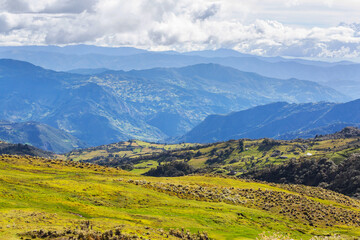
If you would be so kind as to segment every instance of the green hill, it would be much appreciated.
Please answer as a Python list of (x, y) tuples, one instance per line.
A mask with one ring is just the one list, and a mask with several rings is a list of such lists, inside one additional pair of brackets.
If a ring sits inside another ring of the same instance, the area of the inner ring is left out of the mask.
[(189, 176), (174, 178), (157, 178), (140, 176), (121, 170), (84, 163), (28, 157), (1, 155), (0, 163), (0, 239), (75, 239), (144, 239), (256, 239), (262, 233), (287, 235), (295, 239), (310, 239), (315, 236), (329, 236), (337, 234), (343, 239), (354, 239), (360, 235), (360, 202), (340, 194), (319, 188), (290, 185), (268, 184), (214, 176)]
[[(189, 148), (194, 146), (198, 146), (201, 144), (191, 144), (187, 143), (179, 144), (166, 144), (154, 143), (146, 142), (138, 140), (128, 140), (130, 141), (121, 142), (89, 148), (81, 149), (74, 150), (63, 155), (67, 160), (84, 161), (90, 161), (97, 162), (101, 160), (116, 158), (130, 158), (142, 156), (150, 156), (155, 153), (159, 153), (164, 152), (171, 150), (176, 150)], [(59, 157), (63, 159), (63, 157)]]
[(231, 174), (240, 175), (245, 172), (284, 163), (292, 159), (300, 159), (313, 158), (317, 159), (326, 158), (338, 163), (356, 153), (360, 152), (360, 138), (356, 135), (345, 137), (342, 131), (333, 135), (318, 136), (318, 138), (311, 139), (281, 140), (264, 139), (254, 140), (247, 139), (233, 140), (209, 144), (185, 144), (171, 145), (153, 144), (140, 141), (124, 142), (104, 146), (73, 151), (62, 156), (61, 159), (76, 160), (110, 166), (119, 167), (131, 165), (134, 173), (144, 173), (160, 164), (175, 161), (185, 161), (192, 166), (200, 171), (224, 174)]

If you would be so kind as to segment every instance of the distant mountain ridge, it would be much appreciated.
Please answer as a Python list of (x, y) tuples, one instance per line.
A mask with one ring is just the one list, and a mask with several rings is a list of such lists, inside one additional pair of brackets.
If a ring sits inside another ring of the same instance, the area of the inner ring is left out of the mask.
[(201, 123), (181, 138), (180, 141), (201, 143), (221, 141), (243, 138), (261, 138), (265, 137), (279, 139), (291, 139), (303, 137), (315, 137), (315, 135), (333, 133), (340, 130), (345, 126), (359, 126), (360, 122), (360, 99), (350, 102), (341, 104), (329, 103), (321, 103), (289, 104), (285, 102), (280, 102), (256, 107), (246, 110), (232, 113), (228, 115), (213, 115), (208, 117)]
[(34, 122), (30, 122), (14, 123), (6, 121), (0, 121), (0, 139), (6, 142), (13, 143), (29, 144), (35, 147), (48, 151), (58, 153), (62, 153), (70, 151), (74, 149), (87, 147), (86, 145), (76, 138), (65, 132), (54, 128), (44, 124)]
[(40, 46), (0, 46), (0, 52), (15, 52), (19, 53), (23, 52), (42, 53), (54, 53), (70, 55), (81, 55), (96, 54), (114, 56), (124, 56), (145, 53), (149, 51), (136, 48), (128, 47), (105, 47), (90, 45), (82, 44), (77, 45), (57, 46), (56, 45)]
[(293, 78), (317, 82), (327, 86), (335, 88), (343, 93), (350, 95), (353, 99), (360, 98), (360, 64), (345, 61), (333, 63), (300, 59), (293, 59), (278, 57), (264, 57), (245, 54), (229, 49), (225, 49), (198, 51), (181, 53), (172, 51), (162, 52), (154, 52), (133, 48), (111, 48), (82, 45), (74, 45), (65, 47), (45, 46), (0, 47), (0, 58), (8, 58), (27, 61), (45, 68), (61, 71), (69, 71), (75, 69), (96, 69), (103, 68), (117, 70), (140, 70), (161, 67), (182, 67), (199, 64), (212, 63), (235, 68), (242, 71), (253, 72), (272, 78), (285, 79)]
[(264, 77), (257, 74), (244, 72), (235, 69), (214, 64), (202, 64), (180, 68), (161, 68), (137, 71), (108, 71), (94, 75), (84, 75), (46, 70), (28, 63), (12, 60), (0, 60), (0, 119), (16, 122), (34, 121), (43, 123), (71, 134), (91, 146), (95, 146), (133, 139), (152, 141), (163, 141), (170, 137), (181, 136), (198, 124), (207, 116), (213, 114), (224, 114), (262, 104), (278, 101), (284, 101), (300, 103), (305, 102), (331, 101), (342, 102), (349, 98), (332, 89), (313, 82), (293, 79), (285, 80)]
[(104, 68), (86, 69), (88, 68), (80, 68), (78, 69), (74, 69), (66, 72), (70, 73), (86, 75), (94, 75), (103, 73), (108, 71), (112, 71), (112, 70)]

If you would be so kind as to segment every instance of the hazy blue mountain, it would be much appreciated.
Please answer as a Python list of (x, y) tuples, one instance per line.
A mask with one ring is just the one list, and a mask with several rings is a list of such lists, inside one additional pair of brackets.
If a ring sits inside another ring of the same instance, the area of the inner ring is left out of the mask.
[(183, 53), (183, 55), (190, 56), (197, 56), (209, 58), (228, 57), (247, 57), (252, 56), (252, 55), (240, 53), (240, 52), (234, 50), (221, 48), (222, 49), (212, 50), (195, 51), (187, 52)]
[[(137, 109), (149, 116), (149, 124), (158, 128), (168, 136), (176, 136), (189, 130), (207, 116), (213, 113), (227, 113), (252, 106), (277, 101), (301, 102), (318, 101), (345, 101), (345, 98), (333, 90), (308, 81), (290, 80), (281, 80), (263, 77), (257, 74), (241, 72), (235, 69), (213, 64), (202, 64), (176, 69), (155, 69), (138, 71), (107, 73), (100, 78), (114, 79), (110, 84), (121, 97), (129, 95), (126, 100), (137, 104)], [(136, 95), (139, 99), (132, 97)]]
[(71, 73), (85, 75), (94, 75), (103, 73), (108, 71), (112, 71), (110, 69), (104, 68), (91, 68), (89, 69), (85, 68), (82, 68), (78, 69), (73, 69), (66, 72)]
[(343, 93), (351, 96), (355, 99), (360, 97), (360, 64), (345, 62), (332, 63), (299, 59), (288, 59), (280, 57), (262, 57), (243, 54), (233, 50), (225, 49), (200, 51), (181, 53), (172, 51), (162, 52), (153, 52), (132, 48), (111, 48), (81, 45), (75, 45), (64, 47), (48, 46), (0, 47), (0, 58), (8, 58), (31, 62), (36, 65), (46, 68), (61, 71), (69, 71), (73, 69), (97, 69), (102, 68), (127, 71), (133, 69), (138, 70), (155, 68), (160, 67), (182, 67), (204, 63), (213, 63), (231, 67), (242, 71), (259, 73), (261, 75), (274, 78), (285, 79), (293, 78), (318, 82), (324, 85), (335, 88)]
[(58, 153), (62, 153), (70, 151), (73, 149), (86, 147), (86, 145), (79, 140), (73, 136), (61, 130), (48, 126), (49, 125), (34, 122), (30, 122), (14, 123), (6, 121), (0, 121), (0, 140), (10, 143), (15, 143), (28, 144), (44, 150)]
[(202, 64), (181, 68), (161, 68), (137, 71), (109, 71), (91, 76), (46, 70), (28, 63), (14, 60), (0, 60), (0, 119), (16, 122), (33, 121), (40, 122), (62, 130), (76, 137), (89, 145), (98, 145), (131, 139), (138, 139), (150, 141), (163, 141), (169, 137), (181, 136), (198, 124), (210, 114), (222, 114), (276, 101), (285, 101), (297, 103), (325, 101), (342, 102), (346, 101), (347, 97), (330, 88), (308, 81), (302, 81), (294, 79), (284, 80), (264, 77), (257, 74), (244, 72), (235, 69), (214, 64)]
[(315, 137), (316, 135), (333, 133), (340, 130), (346, 126), (359, 126), (360, 122), (360, 100), (356, 100), (351, 102), (341, 104), (329, 103), (318, 103), (290, 104), (285, 102), (281, 102), (260, 106), (246, 110), (232, 113), (228, 115), (213, 115), (208, 117), (201, 123), (189, 132), (179, 140), (189, 142), (212, 142), (243, 138), (261, 138), (266, 137), (278, 139), (292, 139), (300, 137)]
[(72, 55), (78, 55), (97, 54), (101, 55), (120, 56), (134, 55), (135, 54), (145, 53), (148, 51), (144, 50), (130, 47), (105, 47), (90, 45), (81, 44), (79, 45), (55, 46), (54, 45), (44, 46), (0, 46), (0, 52), (12, 52), (16, 53), (25, 52), (46, 53), (44, 52)]
[(112, 89), (105, 86), (101, 86), (94, 82), (89, 81), (90, 77), (81, 75), (45, 70), (28, 63), (11, 60), (0, 60), (0, 119), (16, 122), (27, 121), (37, 121), (65, 131), (69, 133), (90, 145), (99, 145), (102, 143), (109, 143), (118, 141), (120, 139), (128, 139), (131, 135), (127, 135), (120, 129), (129, 128), (128, 133), (141, 133), (143, 137), (155, 140), (161, 138), (162, 135), (159, 130), (153, 129), (147, 133), (142, 131), (146, 128), (143, 122), (131, 116), (132, 109), (124, 102), (120, 99), (114, 96)]

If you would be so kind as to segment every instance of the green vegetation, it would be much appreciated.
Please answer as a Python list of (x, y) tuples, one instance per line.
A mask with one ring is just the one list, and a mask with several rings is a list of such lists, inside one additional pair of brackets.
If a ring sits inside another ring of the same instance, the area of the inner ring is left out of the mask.
[(154, 144), (138, 141), (125, 142), (70, 152), (64, 156), (60, 156), (64, 159), (71, 159), (100, 164), (108, 166), (119, 167), (137, 174), (143, 174), (162, 163), (176, 161), (185, 161), (200, 172), (215, 173), (219, 174), (240, 176), (244, 173), (255, 170), (259, 170), (276, 165), (282, 164), (292, 159), (317, 159), (326, 158), (332, 160), (337, 164), (355, 153), (360, 152), (360, 139), (356, 137), (333, 139), (323, 137), (318, 139), (310, 139), (306, 140), (300, 139), (288, 141), (273, 140), (269, 139), (251, 140), (247, 139), (243, 140), (233, 140), (211, 144), (203, 145), (192, 145), (188, 144), (168, 145)]
[(129, 237), (134, 236), (153, 239), (178, 239), (190, 234), (194, 239), (206, 239), (205, 235), (213, 239), (272, 239), (265, 237), (279, 235), (299, 239), (310, 239), (315, 236), (340, 235), (342, 239), (353, 239), (360, 235), (360, 202), (337, 193), (318, 188), (287, 185), (267, 184), (241, 180), (227, 177), (198, 175), (170, 178), (158, 178), (136, 175), (122, 170), (80, 162), (2, 155), (0, 159), (0, 239), (40, 238), (46, 233), (49, 238), (65, 237), (75, 236), (79, 239), (85, 239), (85, 236), (122, 235)]
[(175, 177), (188, 175), (194, 173), (194, 168), (185, 162), (178, 161), (175, 161), (161, 165), (159, 165), (156, 169), (154, 168), (149, 171), (143, 175), (151, 176), (162, 177)]

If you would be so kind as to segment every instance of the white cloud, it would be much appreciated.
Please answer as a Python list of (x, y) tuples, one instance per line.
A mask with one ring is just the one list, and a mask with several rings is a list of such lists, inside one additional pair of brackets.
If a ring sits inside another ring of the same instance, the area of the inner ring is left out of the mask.
[(94, 6), (98, 0), (75, 0), (77, 1), (71, 0), (38, 0), (34, 1), (28, 0), (0, 0), (0, 8), (4, 11), (15, 13), (80, 13), (84, 11), (92, 11)]
[(250, 1), (238, 0), (137, 0), (130, 1), (124, 0), (40, 0), (35, 1), (25, 0), (0, 0), (0, 45), (42, 44), (73, 44), (82, 43), (115, 46), (132, 46), (156, 50), (168, 50), (172, 49), (181, 51), (218, 48), (222, 47), (236, 49), (243, 52), (264, 55), (279, 55), (313, 57), (359, 57), (360, 35), (360, 24), (347, 24), (354, 22), (359, 22), (360, 1), (356, 0), (344, 0), (340, 1), (326, 0), (315, 1), (311, 0), (254, 0)]

